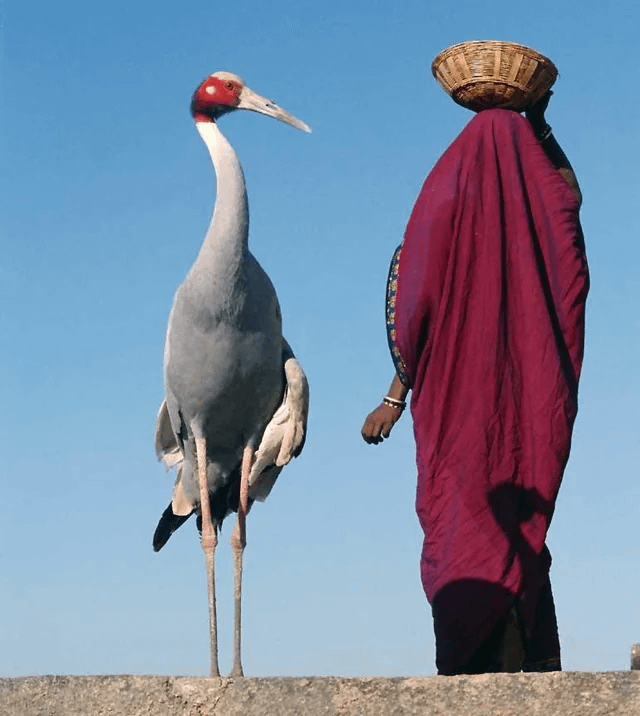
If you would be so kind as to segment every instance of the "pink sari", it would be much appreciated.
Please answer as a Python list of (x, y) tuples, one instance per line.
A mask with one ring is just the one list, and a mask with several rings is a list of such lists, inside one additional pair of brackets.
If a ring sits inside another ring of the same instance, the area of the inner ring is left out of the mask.
[(436, 164), (426, 180), (411, 215), (400, 251), (394, 259), (389, 285), (387, 316), (390, 343), (399, 375), (412, 390), (411, 406), (417, 450), (417, 511), (425, 536), (421, 564), (422, 583), (434, 613), (439, 672), (458, 673), (490, 636), (501, 619), (515, 606), (526, 635), (558, 644), (554, 616), (541, 618), (541, 595), (547, 588), (550, 559), (545, 540), (570, 448), (584, 340), (584, 312), (589, 280), (576, 197), (563, 177), (550, 162), (526, 119), (511, 110), (485, 110), (473, 118)]

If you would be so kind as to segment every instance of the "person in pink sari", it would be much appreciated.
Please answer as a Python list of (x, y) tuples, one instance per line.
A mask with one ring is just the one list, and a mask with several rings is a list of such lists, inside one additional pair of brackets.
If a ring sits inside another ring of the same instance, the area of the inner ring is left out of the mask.
[(590, 281), (578, 213), (582, 198), (573, 170), (544, 119), (550, 92), (524, 116), (510, 110), (494, 109), (478, 113), (439, 159), (425, 181), (411, 215), (402, 243), (393, 257), (387, 289), (387, 331), (396, 371), (386, 398), (366, 419), (361, 436), (373, 445), (387, 438), (402, 412), (409, 390), (416, 445), (418, 478), (416, 508), (425, 535), (420, 565), (423, 587), (432, 608), (436, 643), (436, 663), (439, 674), (561, 670), (560, 647), (549, 573), (551, 559), (545, 541), (570, 449), (584, 345), (584, 311)]

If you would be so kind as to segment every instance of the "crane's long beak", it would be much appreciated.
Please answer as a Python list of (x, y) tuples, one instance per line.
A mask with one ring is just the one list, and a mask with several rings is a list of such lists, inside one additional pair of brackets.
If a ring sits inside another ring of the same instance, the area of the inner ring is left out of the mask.
[(246, 87), (244, 87), (240, 96), (240, 101), (236, 109), (244, 109), (254, 111), (275, 118), (307, 133), (312, 133), (308, 125), (285, 110), (280, 107), (272, 101), (263, 97)]

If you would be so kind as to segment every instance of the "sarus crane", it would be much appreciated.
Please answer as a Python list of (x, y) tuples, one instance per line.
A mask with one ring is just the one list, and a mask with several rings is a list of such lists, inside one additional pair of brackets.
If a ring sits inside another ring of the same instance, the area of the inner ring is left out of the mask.
[(214, 558), (220, 524), (229, 513), (238, 512), (231, 538), (234, 561), (234, 656), (231, 676), (242, 676), (241, 651), (241, 604), (243, 551), (246, 543), (246, 516), (254, 500), (265, 500), (283, 466), (300, 453), (305, 440), (309, 397), (307, 377), (282, 334), (280, 307), (272, 282), (248, 248), (249, 212), (243, 171), (235, 151), (216, 125), (220, 116), (243, 108), (267, 115), (310, 133), (308, 125), (248, 88), (239, 76), (226, 72), (216, 72), (205, 79), (192, 95), (191, 112), (212, 159), (217, 180), (217, 193), (212, 219), (198, 255), (176, 293), (169, 317), (164, 354), (165, 395), (156, 422), (156, 453), (167, 467), (178, 467), (171, 502), (160, 519), (153, 538), (154, 551), (160, 550), (173, 532), (195, 512), (207, 568), (211, 659), (211, 675), (219, 677)]

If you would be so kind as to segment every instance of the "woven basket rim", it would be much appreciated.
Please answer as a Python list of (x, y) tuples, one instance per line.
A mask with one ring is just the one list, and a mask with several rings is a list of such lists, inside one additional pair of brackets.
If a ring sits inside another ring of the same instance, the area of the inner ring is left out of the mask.
[(437, 68), (449, 55), (466, 48), (476, 48), (487, 47), (487, 49), (494, 49), (500, 47), (514, 51), (520, 50), (525, 54), (545, 64), (547, 68), (557, 76), (558, 72), (557, 68), (553, 62), (547, 57), (534, 48), (523, 44), (504, 40), (467, 40), (449, 46), (440, 51), (433, 60), (431, 66), (432, 73), (436, 78), (436, 72)]

